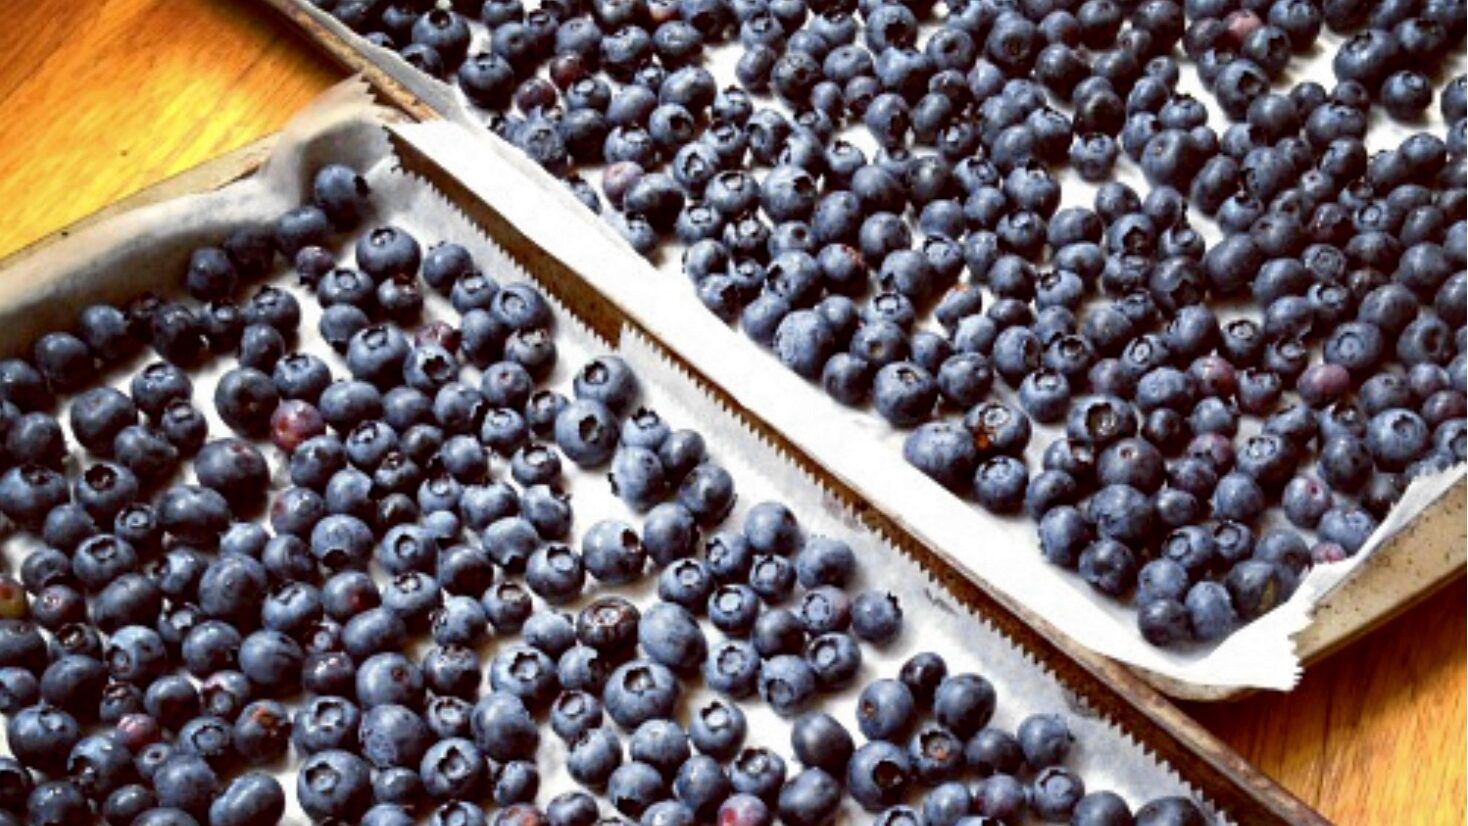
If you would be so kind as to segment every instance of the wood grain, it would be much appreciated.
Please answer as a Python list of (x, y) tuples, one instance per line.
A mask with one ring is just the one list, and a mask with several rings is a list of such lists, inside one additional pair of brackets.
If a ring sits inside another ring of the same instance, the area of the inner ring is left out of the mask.
[(1460, 824), (1464, 823), (1465, 763), (1465, 607), (1468, 592), (1462, 580), (1307, 672), (1300, 686), (1292, 694), (1260, 694), (1235, 704), (1187, 707), (1188, 711), (1262, 770), (1336, 822), (1355, 824)]
[(144, 186), (281, 128), (293, 113), (340, 76), (340, 72), (272, 18), (248, 3), (199, 0), (96, 0), (83, 4), (61, 0), (31, 0), (7, 6), (0, 36), (0, 97), (6, 104), (6, 117), (0, 120), (0, 199), (7, 206), (0, 227), (0, 256)]
[[(32, 0), (9, 12), (0, 40), (9, 60), (0, 64), (0, 97), (7, 101), (7, 117), (0, 125), (0, 202), (8, 205), (0, 230), (0, 257), (135, 190), (276, 130), (300, 107), (340, 76), (338, 70), (316, 56), (262, 7), (203, 0), (94, 0), (81, 15), (70, 0)], [(1465, 589), (1462, 581), (1312, 670), (1293, 694), (1259, 694), (1235, 705), (1187, 707), (1203, 724), (1307, 802), (1341, 823), (1463, 823), (1465, 793)]]

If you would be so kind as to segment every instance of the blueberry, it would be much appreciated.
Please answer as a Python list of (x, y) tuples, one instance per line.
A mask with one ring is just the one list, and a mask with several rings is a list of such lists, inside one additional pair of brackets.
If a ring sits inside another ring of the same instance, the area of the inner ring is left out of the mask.
[[(1117, 794), (1107, 791), (1089, 792), (1074, 803), (1071, 818), (1079, 826), (1111, 826), (1115, 824), (1133, 822), (1131, 810), (1123, 799)], [(1300, 5), (1314, 8), (1302, 3)]]
[(899, 427), (912, 427), (927, 419), (937, 398), (939, 387), (928, 372), (915, 364), (904, 362), (895, 362), (882, 367), (876, 374), (873, 386), (873, 399), (879, 413), (893, 425)]
[(347, 365), (354, 378), (382, 387), (386, 387), (402, 381), (404, 367), (410, 352), (408, 341), (397, 328), (385, 325), (373, 325), (357, 332), (349, 340), (346, 355)]
[(682, 481), (678, 490), (678, 502), (691, 511), (701, 524), (710, 525), (721, 521), (734, 506), (735, 495), (732, 478), (726, 470), (716, 464), (705, 462), (695, 466)]
[[(202, 412), (187, 401), (180, 399), (169, 402), (162, 414), (158, 423), (158, 427), (164, 437), (175, 449), (179, 454), (187, 455), (196, 452), (206, 441), (208, 434), (208, 424)], [(250, 420), (249, 425), (253, 431), (257, 428), (262, 428), (267, 425), (270, 414), (261, 412), (261, 421)], [(260, 391), (260, 395), (268, 402), (268, 395), (257, 385), (248, 392)]]
[(602, 706), (596, 697), (584, 691), (573, 690), (562, 692), (557, 698), (551, 708), (551, 725), (554, 732), (569, 744), (573, 744), (586, 733), (600, 726), (602, 722)]
[(22, 465), (0, 474), (0, 510), (13, 521), (26, 527), (40, 527), (49, 511), (67, 500), (66, 481), (55, 471), (35, 465)]
[(1456, 463), (1463, 462), (1465, 458), (1465, 426), (1461, 418), (1441, 423), (1434, 432), (1434, 447), (1437, 454)]
[(611, 774), (607, 782), (607, 796), (617, 810), (631, 817), (639, 817), (653, 805), (667, 796), (666, 783), (653, 767), (636, 761), (631, 761), (617, 767)]
[(634, 660), (617, 668), (609, 678), (604, 698), (608, 715), (625, 729), (632, 729), (649, 719), (669, 717), (678, 698), (679, 684), (671, 671), (658, 663)]
[(207, 327), (203, 319), (186, 305), (178, 301), (159, 305), (148, 320), (147, 336), (154, 350), (162, 357), (177, 364), (194, 364), (207, 353)]
[(424, 719), (437, 737), (442, 738), (467, 737), (471, 732), (471, 720), (473, 705), (467, 700), (457, 696), (440, 695), (430, 697), (423, 712)]
[[(480, 437), (486, 445), (506, 453), (512, 452), (508, 445), (518, 446), (524, 441), (523, 421), (509, 433), (514, 434), (514, 442), (505, 443), (492, 437), (484, 440), (484, 432), (497, 433), (489, 430), (490, 415), (484, 415), (484, 396), (476, 389), (458, 381), (450, 381), (433, 396), (433, 420), (440, 429), (436, 440), (429, 440), (434, 452), (442, 445), (442, 433), (470, 433), (481, 424), (480, 417), (484, 420), (484, 430), (480, 431)], [(364, 384), (357, 384), (361, 402), (367, 403), (361, 414), (370, 414), (370, 398), (364, 390)]]
[(0, 397), (24, 411), (33, 411), (49, 408), (54, 400), (41, 373), (31, 363), (20, 358), (7, 358), (0, 361)]
[(1146, 826), (1163, 823), (1200, 824), (1206, 822), (1206, 817), (1190, 799), (1183, 797), (1161, 797), (1150, 801), (1137, 810), (1134, 822)]
[[(953, 784), (944, 780), (953, 778), (964, 765), (964, 743), (959, 737), (940, 725), (926, 725), (913, 735), (908, 747), (913, 766), (915, 778), (926, 785), (942, 785), (950, 787), (946, 792), (935, 791), (928, 800), (947, 801), (935, 808), (945, 811), (960, 802), (952, 788)], [(967, 805), (968, 799), (966, 795), (961, 800)]]
[(286, 754), (292, 726), (287, 712), (280, 703), (269, 700), (255, 701), (242, 709), (234, 724), (232, 739), (234, 746), (247, 761), (258, 764), (281, 758)]
[(227, 768), (238, 756), (233, 745), (232, 727), (227, 721), (221, 718), (205, 715), (191, 720), (180, 728), (175, 746), (178, 753), (202, 757), (209, 765), (217, 770)]
[(570, 791), (558, 795), (550, 800), (545, 807), (545, 818), (548, 826), (592, 826), (598, 818), (598, 807), (595, 799), (583, 791)]
[(833, 354), (838, 343), (822, 317), (812, 310), (798, 310), (785, 316), (780, 320), (771, 340), (771, 345), (783, 363), (802, 377), (813, 380), (818, 378), (828, 360)]
[(11, 422), (5, 434), (5, 452), (10, 461), (19, 464), (31, 463), (52, 468), (60, 467), (67, 453), (66, 441), (59, 423), (54, 417), (43, 413), (33, 412), (20, 415)]
[(460, 738), (447, 738), (438, 741), (428, 748), (420, 764), (420, 772), (425, 789), (431, 798), (440, 800), (477, 796), (486, 780), (484, 754), (470, 741)]
[(1337, 506), (1327, 511), (1322, 517), (1316, 533), (1322, 540), (1336, 543), (1343, 547), (1348, 554), (1353, 554), (1362, 547), (1377, 527), (1375, 519), (1367, 512), (1360, 508), (1349, 508)]
[(38, 681), (34, 673), (24, 668), (11, 666), (0, 668), (0, 712), (12, 717), (23, 708), (36, 704), (40, 698)]
[[(46, 515), (41, 527), (41, 539), (51, 548), (56, 549), (61, 554), (60, 561), (65, 565), (65, 555), (73, 550), (86, 538), (99, 530), (97, 524), (81, 505), (74, 503), (64, 503), (52, 508)], [(130, 513), (146, 511), (151, 522), (151, 507), (138, 503), (132, 503), (124, 508), (114, 520), (115, 532), (129, 541), (137, 539), (136, 533), (121, 529), (120, 525), (126, 522), (126, 518)], [(29, 555), (22, 568), (24, 574), (26, 564), (38, 564), (47, 559), (47, 554), (42, 552)], [(149, 547), (151, 542), (134, 542)], [(152, 532), (156, 532), (155, 524)], [(36, 562), (30, 563), (33, 558)]]
[(643, 544), (647, 552), (660, 567), (666, 566), (677, 560), (691, 556), (696, 548), (699, 532), (696, 520), (686, 507), (674, 502), (666, 502), (652, 508), (647, 514), (643, 528)]
[(116, 515), (137, 497), (140, 485), (138, 479), (132, 471), (119, 465), (103, 462), (89, 467), (81, 473), (74, 486), (73, 497), (94, 519), (105, 524), (115, 519)]
[(450, 644), (433, 648), (424, 658), (422, 666), (427, 686), (434, 694), (459, 697), (473, 697), (482, 679), (481, 675), (482, 669), (477, 655), (471, 649)]
[(323, 211), (337, 229), (349, 229), (361, 220), (368, 208), (368, 199), (371, 193), (369, 186), (363, 177), (349, 167), (334, 164), (325, 166), (316, 172), (313, 183), (313, 198), (315, 205)]
[(754, 646), (761, 656), (768, 657), (778, 654), (798, 654), (804, 650), (806, 639), (805, 629), (799, 617), (788, 609), (779, 608), (764, 610), (758, 614), (750, 631), (750, 635)]
[(221, 378), (214, 395), (216, 408), (227, 425), (239, 432), (254, 435), (263, 434), (268, 428), (270, 418), (279, 400), (278, 392), (269, 377), (258, 370), (246, 366), (229, 371)]
[(47, 774), (63, 774), (68, 754), (82, 736), (77, 720), (65, 711), (45, 705), (34, 705), (22, 709), (8, 718), (6, 729), (7, 741), (15, 758), (25, 765)]
[(714, 581), (707, 568), (701, 561), (694, 559), (679, 559), (669, 564), (659, 577), (658, 588), (659, 599), (680, 605), (692, 611), (699, 611), (703, 609), (714, 586)]
[(666, 778), (678, 773), (680, 767), (689, 759), (691, 752), (687, 735), (677, 723), (667, 720), (650, 720), (637, 727), (629, 740), (628, 754), (631, 759), (651, 766)]
[(905, 751), (891, 742), (873, 741), (856, 750), (847, 767), (847, 790), (867, 811), (876, 811), (896, 803), (902, 799), (910, 783), (912, 770), (911, 763)]
[(1083, 578), (1091, 585), (1104, 593), (1114, 596), (1121, 596), (1128, 587), (1135, 568), (1135, 556), (1128, 546), (1114, 539), (1101, 539), (1087, 546), (1079, 556), (1079, 569)]
[(297, 774), (297, 798), (303, 810), (315, 818), (341, 817), (345, 818), (360, 817), (371, 802), (370, 768), (364, 760), (346, 751), (329, 750), (314, 754), (306, 759)]
[[(184, 666), (193, 674), (203, 677), (235, 666), (243, 637), (238, 630), (224, 622), (216, 620), (206, 620), (190, 629), (184, 639), (181, 653)], [(129, 655), (123, 645), (114, 639), (114, 645), (118, 645), (120, 654), (131, 660), (131, 668), (140, 668), (136, 652)], [(128, 638), (123, 632), (130, 630), (125, 628), (118, 633)]]
[(1310, 554), (1306, 541), (1293, 531), (1281, 528), (1269, 531), (1262, 536), (1253, 551), (1254, 558), (1273, 563), (1279, 567), (1288, 585), (1293, 586), (1293, 579), (1299, 576), (1308, 567)]
[[(187, 745), (192, 752), (214, 759), (217, 748), (208, 746), (207, 740), (220, 738), (203, 737), (199, 735), (219, 731), (223, 721), (240, 715), (256, 691), (244, 674), (235, 670), (220, 670), (211, 675), (200, 684), (198, 695), (200, 708), (208, 717), (201, 718), (202, 724), (191, 721), (181, 728), (179, 747)], [(185, 731), (192, 731), (191, 743), (184, 743), (182, 739)], [(222, 668), (233, 668), (233, 651), (229, 660)]]
[(745, 584), (728, 584), (720, 587), (708, 598), (708, 612), (711, 622), (724, 633), (734, 636), (743, 636), (752, 630), (760, 610), (760, 600), (756, 592)]
[(161, 805), (180, 809), (201, 816), (208, 810), (218, 786), (218, 778), (214, 771), (201, 757), (177, 753), (159, 766), (152, 778), (152, 784)]
[(395, 575), (382, 587), (383, 607), (402, 618), (407, 625), (415, 630), (430, 625), (434, 611), (440, 607), (441, 601), (440, 593), (432, 577), (424, 572), (408, 572)]
[(37, 594), (31, 606), (31, 618), (40, 626), (49, 630), (56, 631), (67, 624), (85, 622), (88, 612), (85, 598), (75, 587), (57, 584), (46, 587)]
[(431, 626), (434, 640), (441, 645), (476, 645), (486, 636), (490, 620), (485, 609), (471, 597), (461, 595), (445, 598), (441, 607), (435, 609), (431, 617)]
[(490, 666), (490, 683), (496, 691), (508, 693), (518, 697), (528, 705), (539, 707), (548, 703), (556, 690), (556, 678), (554, 665), (551, 659), (543, 652), (525, 645), (515, 645), (498, 651)]
[(900, 740), (912, 722), (915, 710), (915, 703), (910, 690), (903, 682), (891, 679), (880, 679), (869, 684), (862, 690), (857, 707), (857, 720), (862, 732), (870, 739)]
[(304, 653), (294, 640), (277, 631), (262, 630), (254, 633), (244, 639), (240, 646), (239, 656), (240, 668), (255, 684), (268, 691), (279, 690), (298, 680)]
[(584, 785), (594, 788), (604, 787), (613, 774), (622, 764), (623, 759), (621, 745), (616, 735), (606, 728), (593, 728), (571, 741), (567, 759), (567, 768), (572, 777)]
[(1166, 599), (1181, 600), (1187, 592), (1193, 568), (1197, 570), (1214, 561), (1215, 547), (1212, 536), (1208, 531), (1192, 526), (1185, 526), (1169, 537), (1164, 544), (1164, 552), (1170, 555), (1147, 562), (1139, 571), (1135, 599), (1136, 604), (1144, 605), (1153, 601)]
[[(54, 661), (67, 657), (81, 657), (91, 660), (100, 660), (103, 655), (103, 641), (100, 633), (86, 624), (78, 622), (63, 623), (54, 629), (54, 644), (51, 653)], [(86, 677), (89, 673), (95, 673), (95, 667), (88, 662), (78, 675)], [(78, 669), (66, 669), (74, 674), (78, 673)]]
[[(1042, 546), (1046, 541), (1044, 523), (1044, 516), (1058, 507), (1069, 505), (1077, 499), (1078, 484), (1073, 476), (1062, 470), (1046, 469), (1030, 479), (1024, 497), (1024, 507), (1027, 514), (1041, 522)], [(1076, 535), (1064, 521), (1067, 517), (1057, 517), (1057, 522), (1048, 530), (1060, 532), (1049, 538), (1057, 551), (1063, 548), (1067, 537)], [(1059, 562), (1065, 558), (1062, 552), (1055, 560)]]
[(778, 800), (778, 807), (781, 820), (794, 826), (815, 826), (830, 819), (839, 805), (841, 797), (841, 788), (838, 781), (821, 768), (808, 768), (791, 778), (781, 791)]
[(917, 427), (905, 440), (903, 454), (907, 462), (950, 489), (957, 490), (967, 485), (972, 478), (979, 457), (973, 439), (969, 432), (951, 422), (928, 422)]
[(873, 590), (864, 592), (856, 597), (852, 604), (852, 629), (857, 636), (866, 641), (880, 644), (889, 642), (900, 632), (902, 624), (902, 611), (896, 596), (888, 592)]
[(100, 807), (100, 813), (104, 821), (110, 824), (132, 823), (143, 813), (156, 807), (156, 798), (149, 789), (139, 783), (131, 783), (119, 787), (110, 793)]
[(105, 363), (113, 363), (131, 355), (136, 351), (138, 342), (129, 333), (127, 316), (123, 311), (110, 304), (91, 304), (81, 310), (77, 319), (77, 334), (97, 358)]
[(665, 491), (663, 467), (656, 453), (648, 449), (628, 446), (622, 448), (614, 455), (611, 470), (608, 476), (614, 492), (635, 511), (644, 512), (661, 499)]
[(392, 226), (382, 226), (369, 231), (358, 239), (355, 246), (356, 265), (365, 273), (378, 281), (400, 274), (416, 275), (422, 260), (421, 248), (415, 239), (402, 229)]
[[(448, 824), (465, 824), (465, 826), (477, 826), (489, 823), (483, 810), (478, 805), (465, 801), (449, 801), (438, 806), (434, 811), (430, 822), (436, 826), (442, 826)], [(505, 772), (511, 772), (513, 767), (517, 767), (524, 764), (510, 764), (505, 767)], [(508, 805), (506, 811), (510, 811)], [(517, 804), (508, 804), (512, 806)]]
[(638, 627), (638, 637), (643, 649), (652, 660), (680, 672), (689, 672), (701, 667), (707, 653), (707, 643), (693, 616), (685, 609), (674, 604), (659, 603), (643, 614)]
[(619, 583), (631, 581), (640, 575), (645, 564), (646, 553), (637, 534), (627, 525), (609, 520), (604, 520), (592, 526), (583, 537), (582, 555), (587, 571), (600, 580), (611, 583)]
[(511, 476), (521, 485), (527, 487), (539, 484), (551, 485), (557, 483), (560, 477), (561, 467), (558, 453), (547, 445), (531, 442), (518, 449), (511, 458)]
[(29, 792), (25, 804), (27, 823), (41, 824), (45, 826), (61, 826), (69, 822), (79, 822), (90, 818), (91, 810), (86, 797), (76, 783), (65, 780), (43, 782)]
[(269, 484), (269, 468), (262, 454), (252, 444), (238, 439), (226, 438), (205, 444), (194, 460), (195, 474), (200, 484), (217, 491), (236, 507), (245, 506), (262, 501)]
[(992, 512), (1001, 514), (1018, 512), (1023, 505), (1029, 478), (1023, 462), (1010, 456), (993, 456), (980, 465), (974, 475), (973, 492), (975, 499), (984, 507)]
[(1031, 783), (1030, 798), (1032, 808), (1043, 817), (1052, 820), (1062, 820), (1072, 815), (1085, 793), (1084, 785), (1080, 777), (1063, 767), (1051, 766), (1041, 771)]
[(777, 604), (784, 601), (790, 594), (793, 589), (797, 576), (792, 562), (786, 557), (767, 554), (755, 557), (750, 573), (748, 583), (767, 604)]
[(79, 389), (90, 379), (94, 364), (93, 356), (85, 343), (74, 335), (66, 332), (52, 332), (44, 335), (36, 341), (33, 350), (34, 364), (53, 392), (69, 392)]
[(1376, 415), (1368, 422), (1365, 445), (1378, 467), (1390, 471), (1401, 470), (1428, 450), (1431, 436), (1427, 425), (1415, 412), (1399, 408), (1386, 410)]
[(980, 458), (992, 458), (996, 456), (1020, 456), (1031, 437), (1031, 428), (1028, 417), (1001, 402), (985, 402), (971, 409), (964, 417), (963, 426), (972, 434), (974, 446), (977, 450)]
[(122, 392), (110, 387), (101, 387), (83, 392), (74, 400), (69, 413), (73, 436), (85, 448), (95, 453), (108, 454), (117, 434), (124, 428), (137, 422), (138, 411), (132, 400)]
[(869, 363), (860, 357), (847, 353), (836, 353), (826, 363), (822, 371), (821, 382), (823, 389), (834, 399), (840, 403), (850, 406), (856, 406), (865, 401), (870, 391), (873, 372)]
[(1153, 599), (1141, 605), (1138, 610), (1137, 619), (1140, 632), (1149, 643), (1159, 646), (1166, 646), (1189, 638), (1188, 613), (1180, 601), (1170, 598)]
[(546, 545), (539, 548), (531, 555), (526, 568), (526, 584), (545, 600), (553, 604), (558, 604), (571, 600), (580, 593), (584, 582), (585, 574), (581, 559), (574, 551), (562, 545)]

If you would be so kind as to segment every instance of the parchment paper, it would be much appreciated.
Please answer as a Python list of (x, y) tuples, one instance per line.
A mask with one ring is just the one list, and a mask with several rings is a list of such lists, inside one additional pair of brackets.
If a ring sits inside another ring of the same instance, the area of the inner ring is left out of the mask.
[[(531, 240), (572, 267), (735, 397), (961, 568), (1025, 603), (1080, 643), (1106, 655), (1172, 679), (1201, 686), (1290, 689), (1302, 673), (1293, 637), (1307, 625), (1318, 602), (1370, 559), (1382, 543), (1465, 476), (1464, 466), (1417, 480), (1360, 554), (1340, 563), (1311, 569), (1285, 604), (1217, 644), (1159, 650), (1137, 633), (1133, 609), (1094, 592), (1076, 575), (1043, 562), (1030, 521), (992, 516), (958, 499), (901, 460), (902, 436), (870, 411), (845, 408), (784, 368), (772, 355), (711, 315), (698, 301), (680, 266), (681, 246), (668, 242), (653, 263), (632, 252), (603, 219), (591, 215), (557, 180), (482, 126), (483, 117), (454, 85), (438, 82), (412, 68), (391, 51), (371, 45), (331, 17), (301, 2), (324, 25), (354, 44), (384, 70), (463, 130), (436, 123), (404, 127), (400, 132), (446, 163)], [(1279, 88), (1308, 79), (1331, 85), (1331, 58), (1344, 38), (1327, 30), (1309, 53), (1295, 56)], [(1445, 128), (1435, 102), (1423, 123), (1409, 128), (1374, 111), (1367, 145), (1373, 151), (1393, 146), (1422, 127), (1441, 135)], [(1190, 93), (1209, 108), (1211, 125), (1220, 131), (1228, 122), (1198, 79), (1191, 62), (1184, 60), (1179, 91)], [(1062, 206), (1091, 205), (1096, 187), (1063, 168), (1051, 171), (1062, 184)], [(723, 85), (731, 80), (738, 49), (727, 45), (709, 50), (707, 65)], [(1059, 430), (1038, 425), (1025, 458), (1032, 469), (1040, 466), (1040, 455)], [(1114, 177), (1145, 193), (1148, 188), (1136, 165), (1122, 155)], [(862, 128), (847, 128), (838, 135), (872, 155), (873, 143)], [(1193, 224), (1212, 245), (1222, 236), (1212, 220), (1192, 213)], [(1463, 70), (1463, 55), (1455, 54), (1437, 71), (1438, 86)], [(485, 43), (484, 26), (473, 23), (475, 44)], [(1014, 395), (996, 381), (996, 395), (1012, 403)], [(599, 169), (577, 170), (595, 184)], [(1225, 318), (1241, 312), (1237, 306), (1219, 309)], [(783, 108), (766, 96), (758, 104)], [(1259, 425), (1246, 420), (1243, 434)]]
[[(905, 615), (905, 632), (894, 643), (879, 649), (868, 646), (857, 687), (826, 696), (819, 704), (854, 728), (854, 699), (860, 685), (879, 676), (893, 676), (901, 662), (920, 649), (940, 651), (954, 672), (981, 672), (996, 686), (999, 697), (994, 723), (1012, 729), (1028, 714), (1065, 711), (1078, 740), (1066, 763), (1080, 773), (1089, 789), (1113, 789), (1135, 806), (1159, 795), (1192, 793), (1183, 780), (1110, 722), (1087, 709), (1051, 675), (980, 618), (967, 613), (883, 538), (866, 530), (813, 481), (698, 389), (651, 345), (634, 335), (623, 335), (620, 352), (636, 370), (643, 390), (642, 403), (659, 411), (674, 427), (693, 427), (705, 435), (712, 457), (734, 474), (740, 495), (735, 512), (722, 527), (735, 528), (752, 504), (773, 498), (790, 504), (806, 532), (844, 538), (859, 556), (860, 572), (851, 589), (883, 587), (899, 596)], [(185, 260), (174, 253), (214, 241), (239, 222), (264, 221), (300, 200), (311, 171), (320, 163), (345, 159), (362, 169), (372, 184), (377, 211), (368, 223), (400, 225), (424, 244), (450, 239), (468, 247), (483, 270), (502, 283), (527, 279), (526, 273), (428, 184), (398, 172), (381, 127), (386, 113), (371, 106), (360, 83), (349, 82), (332, 90), (291, 124), (260, 174), (215, 192), (157, 205), (96, 225), (39, 253), (14, 274), (21, 306), (38, 307), (64, 294), (74, 309), (94, 295), (128, 295), (144, 284), (133, 279), (146, 272), (149, 286), (162, 289), (176, 283)], [(639, 527), (642, 521), (612, 494), (603, 469), (581, 472), (567, 461), (562, 486), (571, 494), (575, 517), (571, 545), (578, 547), (581, 532), (600, 518), (617, 518)], [(569, 394), (571, 378), (589, 356), (614, 349), (580, 325), (557, 304), (555, 340), (560, 354), (554, 371), (544, 384)], [(283, 268), (270, 281), (295, 293), (304, 313), (296, 348), (322, 355), (338, 377), (347, 373), (342, 359), (321, 341), (315, 327), (321, 308)], [(798, 768), (788, 744), (788, 725), (756, 699), (739, 703), (749, 716), (749, 745), (766, 745), (783, 755), (792, 773)], [(538, 803), (576, 785), (563, 770), (565, 748), (545, 727), (537, 759), (542, 779)], [(195, 375), (195, 403), (209, 416), (211, 439), (229, 434), (210, 402), (215, 382), (235, 361), (218, 358)], [(308, 823), (295, 798), (295, 751), (289, 760), (270, 767), (289, 797), (288, 823)], [(622, 593), (645, 607), (655, 596), (655, 575), (631, 587), (587, 589)], [(4, 540), (4, 558), (13, 569), (32, 545), (16, 535)], [(109, 373), (106, 380), (121, 387), (150, 358), (143, 356)], [(712, 694), (700, 685), (679, 705), (682, 722)], [(457, 318), (441, 297), (432, 296), (424, 320)], [(480, 650), (486, 667), (494, 652), (515, 637), (488, 641)], [(869, 819), (848, 799), (842, 823)], [(351, 263), (351, 236), (343, 236), (337, 254), (344, 263)], [(283, 457), (273, 446), (261, 445), (277, 470)], [(507, 463), (496, 457), (491, 475), (504, 479)], [(178, 481), (192, 480), (192, 470), (185, 462)], [(16, 318), (0, 312), (0, 330)], [(704, 623), (711, 644), (721, 634)], [(277, 472), (276, 491), (289, 482)], [(419, 638), (412, 649), (420, 652), (428, 643)], [(474, 381), (475, 371), (467, 367), (465, 381)]]

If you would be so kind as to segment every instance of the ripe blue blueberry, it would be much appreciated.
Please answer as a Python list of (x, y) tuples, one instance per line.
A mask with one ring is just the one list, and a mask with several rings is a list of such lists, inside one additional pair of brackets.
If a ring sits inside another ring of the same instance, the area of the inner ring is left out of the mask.
[(847, 790), (857, 802), (869, 811), (875, 812), (899, 802), (905, 794), (911, 780), (912, 767), (906, 751), (893, 743), (876, 740), (864, 745), (856, 750), (847, 766)]

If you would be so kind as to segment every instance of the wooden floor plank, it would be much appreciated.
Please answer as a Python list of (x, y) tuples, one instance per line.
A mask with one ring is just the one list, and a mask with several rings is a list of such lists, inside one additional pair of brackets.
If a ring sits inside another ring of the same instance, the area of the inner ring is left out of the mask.
[(196, 0), (97, 0), (81, 5), (66, 0), (33, 0), (19, 5), (20, 17), (1, 26), (0, 95), (6, 102), (7, 116), (0, 120), (0, 192), (6, 206), (0, 225), (0, 256), (144, 186), (279, 129), (299, 109), (341, 75), (275, 19), (249, 3)]

